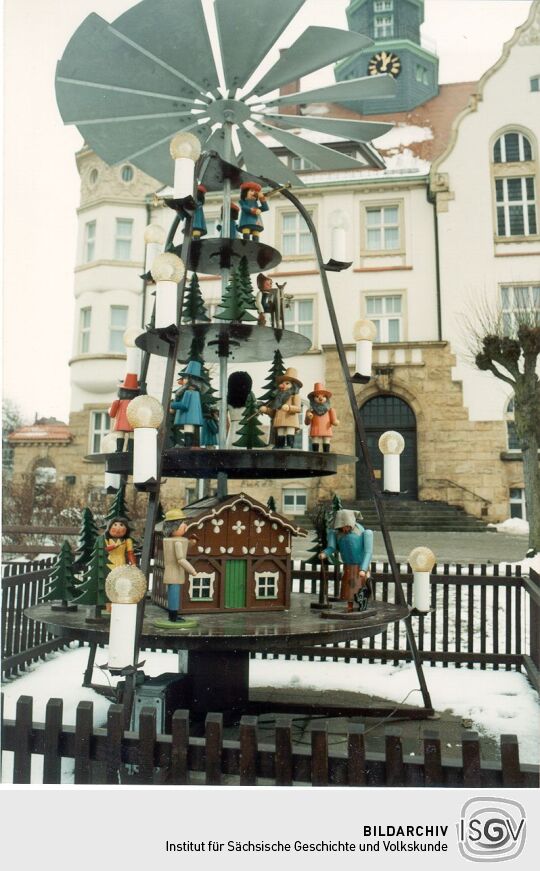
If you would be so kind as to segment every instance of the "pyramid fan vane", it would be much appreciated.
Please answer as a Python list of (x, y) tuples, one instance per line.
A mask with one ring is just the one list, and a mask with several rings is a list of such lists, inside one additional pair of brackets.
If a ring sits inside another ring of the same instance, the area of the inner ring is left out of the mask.
[[(390, 124), (305, 116), (280, 115), (274, 111), (283, 104), (343, 101), (393, 95), (395, 84), (392, 76), (372, 76), (281, 97), (275, 96), (276, 89), (365, 48), (371, 42), (366, 36), (330, 28), (309, 25), (264, 75), (257, 77), (258, 69), (306, 0), (252, 0), (247, 6), (234, 0), (213, 0), (225, 90), (221, 86), (201, 0), (143, 0), (110, 23), (92, 12), (72, 36), (56, 69), (56, 98), (64, 122), (76, 125), (87, 144), (109, 165), (128, 160), (161, 183), (172, 185), (174, 168), (169, 153), (169, 141), (178, 131), (191, 131), (198, 137), (204, 150), (215, 150), (228, 163), (242, 162), (247, 172), (277, 183), (303, 184), (252, 131), (270, 133), (280, 143), (321, 169), (340, 169), (381, 164), (366, 145), (362, 163), (280, 128), (306, 129), (366, 143), (388, 131)], [(236, 127), (241, 153), (228, 152), (229, 131)], [(248, 94), (236, 96), (252, 77), (255, 82)], [(274, 91), (273, 99), (262, 98)]]

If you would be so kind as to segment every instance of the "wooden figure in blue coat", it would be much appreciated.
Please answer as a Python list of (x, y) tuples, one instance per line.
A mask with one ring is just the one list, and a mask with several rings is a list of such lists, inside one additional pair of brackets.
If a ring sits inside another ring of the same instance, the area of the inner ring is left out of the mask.
[(205, 201), (205, 195), (207, 191), (206, 187), (199, 183), (197, 190), (197, 203), (193, 218), (192, 229), (192, 238), (197, 239), (207, 234), (207, 227), (203, 208)]
[(176, 412), (173, 424), (174, 428), (182, 433), (185, 447), (200, 446), (199, 438), (200, 430), (204, 423), (201, 399), (201, 393), (206, 387), (202, 372), (202, 364), (197, 361), (189, 361), (185, 369), (179, 375), (178, 383), (180, 387), (171, 403), (171, 409)]
[(260, 234), (264, 228), (261, 218), (261, 213), (270, 210), (265, 196), (262, 190), (261, 185), (256, 182), (247, 181), (240, 185), (240, 207), (241, 213), (238, 228), (246, 241), (250, 235), (253, 240), (258, 240)]
[(358, 523), (354, 510), (341, 509), (336, 512), (333, 526), (327, 533), (327, 547), (319, 555), (321, 560), (326, 560), (338, 552), (344, 564), (340, 594), (340, 599), (347, 601), (347, 612), (353, 612), (355, 603), (358, 611), (366, 611), (369, 595), (368, 580), (373, 548), (373, 532), (364, 528)]

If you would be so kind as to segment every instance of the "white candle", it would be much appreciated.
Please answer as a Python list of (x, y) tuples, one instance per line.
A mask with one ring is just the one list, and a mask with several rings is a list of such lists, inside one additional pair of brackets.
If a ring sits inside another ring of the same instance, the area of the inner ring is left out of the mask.
[(368, 340), (361, 340), (356, 343), (356, 373), (369, 379), (372, 373), (372, 351), (373, 343)]
[(332, 230), (332, 259), (341, 262), (347, 262), (347, 240), (346, 229), (343, 227), (334, 227)]
[(143, 484), (152, 479), (156, 481), (157, 475), (157, 429), (153, 427), (136, 427), (134, 431), (133, 482)]
[(193, 194), (195, 166), (193, 159), (185, 157), (180, 157), (175, 159), (174, 174), (173, 197), (176, 199), (184, 198)]
[(156, 283), (155, 328), (166, 328), (176, 324), (177, 316), (177, 283), (173, 281), (163, 280)]
[(137, 604), (121, 604), (113, 603), (111, 609), (109, 641), (108, 668), (120, 670), (129, 666), (133, 666), (137, 613)]
[(413, 576), (413, 607), (422, 612), (428, 612), (430, 609), (430, 572), (422, 571), (414, 571)]
[(384, 490), (393, 493), (400, 493), (400, 454), (384, 454)]

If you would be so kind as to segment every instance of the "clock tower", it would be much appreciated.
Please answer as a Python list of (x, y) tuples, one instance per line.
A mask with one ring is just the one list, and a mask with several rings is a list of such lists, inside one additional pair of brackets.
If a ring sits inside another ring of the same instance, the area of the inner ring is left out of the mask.
[(420, 26), (424, 19), (424, 0), (351, 0), (346, 11), (350, 30), (369, 35), (374, 41), (374, 45), (336, 64), (335, 75), (337, 81), (384, 73), (394, 76), (397, 85), (395, 97), (391, 99), (362, 100), (346, 103), (350, 108), (364, 115), (407, 111), (425, 102), (438, 94), (438, 57), (421, 43)]

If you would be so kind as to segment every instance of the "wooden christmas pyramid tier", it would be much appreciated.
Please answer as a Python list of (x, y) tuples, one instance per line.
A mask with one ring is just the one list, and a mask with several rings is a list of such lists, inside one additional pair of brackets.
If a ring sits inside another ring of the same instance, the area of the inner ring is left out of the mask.
[[(246, 450), (240, 449), (170, 448), (164, 451), (162, 473), (164, 477), (197, 478), (214, 479), (220, 472), (232, 479), (269, 479), (302, 478), (332, 475), (336, 473), (339, 464), (356, 462), (357, 457), (331, 453), (321, 453), (312, 451), (261, 449)], [(113, 453), (88, 455), (87, 460), (94, 462), (106, 462), (107, 472), (114, 473), (132, 474), (133, 456), (127, 452)]]
[[(181, 326), (178, 347), (178, 360), (184, 362), (189, 359), (193, 340), (197, 339), (199, 352), (207, 365), (222, 356), (229, 357), (231, 361), (242, 363), (271, 360), (277, 348), (285, 359), (306, 353), (311, 348), (311, 342), (308, 338), (290, 330), (284, 330), (261, 326), (256, 323), (238, 323), (222, 321)], [(143, 350), (158, 356), (168, 356), (170, 345), (168, 341), (162, 337), (158, 330), (150, 329), (136, 339), (137, 346)]]
[[(282, 257), (278, 250), (266, 244), (252, 240), (225, 238), (219, 236), (192, 240), (191, 242), (188, 269), (201, 274), (220, 275), (223, 269), (233, 269), (239, 265), (241, 258), (246, 258), (250, 273), (256, 273), (274, 268), (280, 264)], [(182, 256), (182, 244), (171, 248), (172, 253)]]

